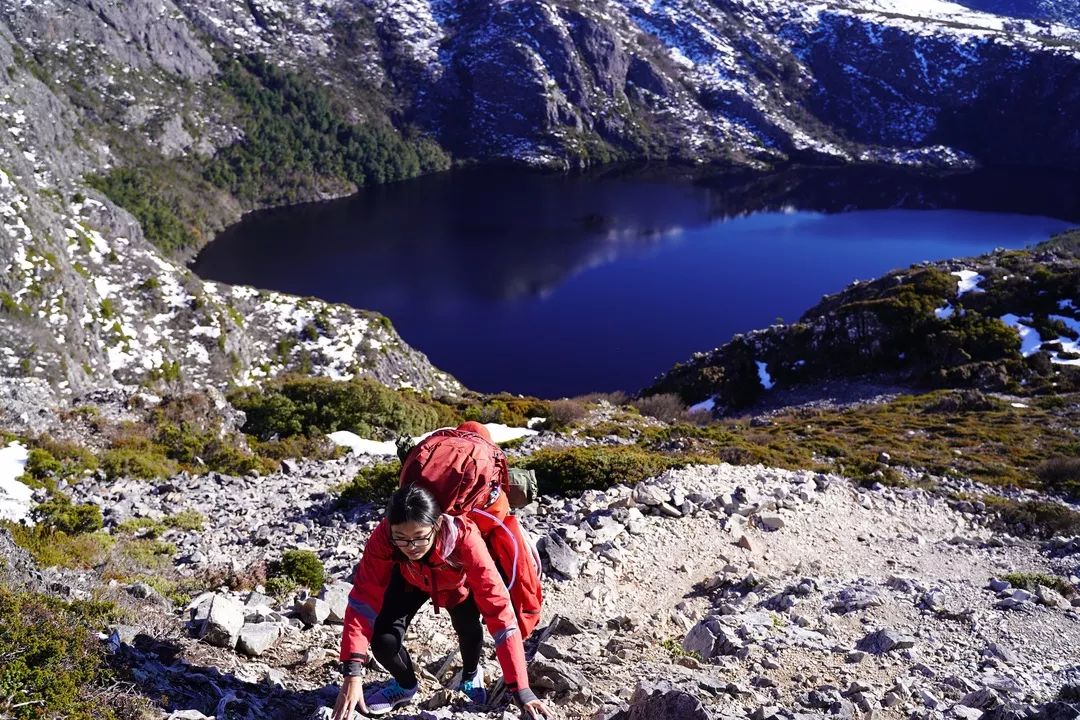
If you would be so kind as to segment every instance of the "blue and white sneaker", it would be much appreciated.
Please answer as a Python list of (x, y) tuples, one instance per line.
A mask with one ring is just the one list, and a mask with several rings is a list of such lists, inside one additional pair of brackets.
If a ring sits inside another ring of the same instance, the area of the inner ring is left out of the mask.
[(475, 673), (472, 677), (462, 679), (459, 690), (470, 698), (471, 702), (478, 705), (485, 705), (487, 700), (487, 693), (484, 684), (484, 674), (482, 665), (478, 667)]
[(369, 716), (379, 716), (389, 714), (400, 706), (410, 704), (418, 691), (418, 686), (408, 689), (401, 687), (395, 679), (391, 682), (365, 699)]

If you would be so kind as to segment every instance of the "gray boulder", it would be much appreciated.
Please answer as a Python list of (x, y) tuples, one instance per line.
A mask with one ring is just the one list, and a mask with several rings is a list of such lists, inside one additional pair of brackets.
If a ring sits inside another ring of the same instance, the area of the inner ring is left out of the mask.
[(330, 607), (327, 603), (320, 599), (315, 597), (309, 597), (296, 608), (300, 620), (307, 626), (315, 626), (323, 624), (330, 617), (331, 611)]
[(245, 617), (244, 607), (238, 602), (228, 596), (219, 594), (214, 596), (209, 606), (206, 618), (203, 622), (198, 636), (211, 644), (230, 649), (235, 648)]
[(245, 624), (239, 634), (237, 649), (248, 656), (257, 657), (262, 655), (276, 643), (280, 636), (280, 626), (274, 623)]
[(770, 531), (774, 531), (782, 529), (785, 525), (783, 518), (778, 515), (768, 514), (768, 515), (759, 515), (759, 521), (763, 528)]
[(675, 688), (668, 682), (654, 683), (643, 681), (638, 683), (630, 702), (627, 720), (711, 720), (711, 716), (698, 699), (687, 692)]
[(1017, 657), (1009, 648), (999, 643), (990, 642), (982, 652), (982, 658), (993, 658), (1002, 661), (1006, 663), (1013, 664), (1017, 662)]
[(344, 581), (337, 581), (324, 587), (319, 596), (329, 607), (329, 614), (327, 622), (343, 625), (349, 596), (352, 589), (352, 584)]
[(561, 535), (555, 532), (547, 534), (544, 545), (544, 549), (548, 557), (550, 568), (567, 578), (575, 578), (579, 574), (581, 566), (581, 559), (577, 553)]
[(641, 483), (634, 489), (634, 500), (640, 504), (650, 506), (659, 506), (666, 503), (670, 503), (671, 497), (669, 493), (654, 485)]
[(537, 657), (530, 664), (528, 669), (530, 686), (536, 689), (548, 690), (556, 694), (567, 692), (576, 692), (587, 686), (588, 682), (582, 673), (572, 666), (562, 661)]
[(992, 689), (988, 687), (983, 687), (981, 689), (968, 693), (959, 701), (959, 705), (980, 710), (986, 710), (997, 706), (1001, 704), (1001, 700), (998, 694)]
[(261, 607), (272, 608), (276, 607), (276, 602), (273, 598), (261, 593), (252, 590), (245, 602), (245, 606), (249, 608)]
[(1070, 603), (1059, 593), (1053, 589), (1043, 585), (1037, 585), (1036, 590), (1036, 595), (1040, 603), (1048, 607), (1059, 608), (1070, 608)]
[(853, 586), (842, 590), (835, 596), (830, 607), (833, 612), (844, 614), (874, 606), (882, 605), (883, 601), (879, 593), (875, 589), (857, 586)]
[(692, 628), (682, 642), (684, 650), (695, 653), (703, 659), (707, 659), (721, 655), (734, 655), (744, 648), (744, 643), (740, 638), (735, 629), (723, 624), (719, 616), (709, 615)]
[(909, 636), (905, 636), (891, 629), (882, 629), (868, 635), (858, 644), (858, 649), (869, 653), (880, 654), (895, 650), (909, 649), (915, 646), (915, 639)]

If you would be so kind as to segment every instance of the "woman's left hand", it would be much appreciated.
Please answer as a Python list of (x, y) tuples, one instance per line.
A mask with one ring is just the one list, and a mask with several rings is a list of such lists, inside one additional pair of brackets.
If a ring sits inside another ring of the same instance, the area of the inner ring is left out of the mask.
[(533, 700), (523, 705), (522, 710), (522, 717), (526, 720), (537, 720), (554, 719), (555, 715), (551, 712), (541, 700)]

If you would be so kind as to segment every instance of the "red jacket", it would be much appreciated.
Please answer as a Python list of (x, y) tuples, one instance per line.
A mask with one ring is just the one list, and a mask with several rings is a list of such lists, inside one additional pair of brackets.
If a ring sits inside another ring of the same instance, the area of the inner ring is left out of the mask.
[(496, 652), (508, 690), (528, 688), (528, 678), (523, 646), (509, 594), (479, 530), (471, 520), (445, 515), (433, 549), (420, 562), (408, 560), (391, 544), (389, 522), (385, 519), (376, 526), (364, 549), (363, 556), (355, 571), (344, 623), (340, 657), (344, 663), (355, 653), (366, 655), (376, 618), (380, 612), (393, 567), (397, 564), (405, 581), (430, 595), (436, 608), (451, 608), (465, 600), (470, 592), (496, 645)]

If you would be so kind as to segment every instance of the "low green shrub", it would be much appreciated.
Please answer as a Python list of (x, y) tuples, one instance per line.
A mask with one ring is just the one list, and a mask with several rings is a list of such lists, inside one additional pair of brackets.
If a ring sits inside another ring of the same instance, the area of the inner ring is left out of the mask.
[(119, 549), (125, 557), (141, 569), (148, 571), (164, 571), (171, 566), (173, 557), (178, 550), (174, 544), (154, 538), (127, 540), (120, 545)]
[(243, 475), (255, 470), (262, 472), (270, 472), (276, 469), (278, 464), (259, 457), (250, 451), (246, 439), (242, 436), (221, 436), (218, 427), (203, 429), (190, 422), (173, 423), (159, 418), (155, 420), (156, 430), (153, 443), (169, 459), (175, 461), (185, 468), (196, 470), (200, 468), (232, 475)]
[(69, 535), (74, 535), (94, 532), (103, 528), (103, 519), (101, 509), (95, 504), (74, 504), (66, 495), (54, 494), (47, 500), (34, 507), (32, 511), (32, 515), (37, 523), (47, 528), (60, 531)]
[(138, 518), (130, 518), (118, 524), (115, 529), (116, 533), (124, 535), (140, 535), (144, 537), (157, 537), (163, 533), (167, 529), (163, 521), (144, 517)]
[(661, 647), (668, 652), (671, 657), (675, 660), (682, 658), (690, 658), (698, 661), (702, 661), (700, 654), (693, 651), (688, 651), (684, 648), (680, 639), (676, 637), (664, 639), (661, 643)]
[(167, 527), (188, 531), (201, 531), (205, 524), (205, 518), (202, 514), (195, 510), (189, 509), (166, 517), (163, 521)]
[(325, 577), (325, 571), (322, 563), (314, 552), (305, 550), (290, 550), (283, 553), (278, 572), (274, 573), (274, 577), (284, 577), (300, 586), (316, 591), (322, 587)]
[(169, 529), (176, 529), (188, 531), (198, 531), (202, 529), (206, 521), (202, 514), (194, 510), (186, 510), (173, 515), (167, 516), (161, 519), (141, 518), (131, 518), (120, 523), (116, 528), (117, 532), (124, 535), (139, 535), (145, 538), (157, 538)]
[(1035, 474), (1045, 485), (1050, 490), (1064, 493), (1073, 498), (1080, 499), (1080, 457), (1054, 457), (1043, 462), (1034, 470)]
[(698, 462), (708, 463), (713, 461), (707, 458), (691, 456), (674, 456), (626, 446), (615, 447), (595, 446), (553, 450), (549, 449), (541, 450), (521, 460), (519, 464), (536, 472), (541, 492), (548, 494), (571, 494), (593, 489), (605, 489), (620, 483), (630, 485), (659, 474), (668, 469), (681, 467)]
[(28, 458), (21, 481), (33, 487), (45, 487), (44, 482), (61, 472), (62, 465), (53, 455), (46, 450), (39, 448), (30, 448)]
[[(588, 409), (585, 403), (572, 399), (561, 399), (549, 403), (545, 413), (532, 416), (546, 418), (540, 427), (545, 430), (549, 430), (559, 432), (568, 430), (575, 424), (584, 419), (588, 413)], [(544, 408), (536, 408), (542, 411)], [(525, 426), (524, 422), (519, 426)]]
[(262, 388), (245, 388), (231, 393), (229, 401), (248, 416), (242, 431), (263, 440), (303, 435), (314, 437), (346, 429), (366, 438), (392, 439), (400, 435), (418, 435), (436, 428), (440, 413), (416, 394), (397, 392), (370, 378), (357, 378), (347, 381), (335, 381), (323, 378), (291, 377)]
[[(487, 397), (482, 401), (469, 404), (461, 412), (461, 420), (469, 420), (484, 423), (499, 423), (514, 427), (526, 427), (532, 417), (545, 417), (552, 421), (552, 414), (560, 415), (553, 420), (564, 428), (581, 417), (575, 417), (577, 407), (581, 404), (568, 400), (547, 402), (531, 397), (520, 397), (504, 393)], [(446, 425), (456, 424), (461, 421), (456, 419)]]
[(1057, 536), (1071, 536), (1080, 535), (1080, 512), (1075, 511), (1059, 503), (1044, 501), (1019, 501), (992, 495), (985, 495), (980, 498), (991, 512), (995, 513), (1002, 524), (1017, 532), (1027, 533), (1046, 538)]
[(142, 582), (151, 587), (172, 603), (174, 607), (183, 607), (189, 604), (194, 596), (195, 587), (191, 580), (179, 581), (173, 580), (156, 575), (142, 575), (125, 578), (124, 581), (128, 583)]
[(164, 449), (148, 440), (132, 440), (109, 449), (102, 455), (101, 466), (109, 478), (131, 477), (143, 479), (151, 479), (168, 477), (179, 471), (179, 465), (165, 455)]
[(682, 420), (687, 410), (686, 406), (678, 395), (671, 393), (660, 393), (633, 400), (630, 404), (638, 410), (641, 415), (655, 418), (665, 422), (674, 422)]
[(949, 319), (949, 331), (937, 334), (926, 340), (929, 344), (928, 352), (943, 362), (948, 362), (946, 354), (956, 351), (962, 351), (967, 357), (975, 361), (1000, 359), (1018, 355), (1020, 340), (1018, 334), (996, 317), (987, 317), (970, 310), (962, 315), (955, 315)]
[(521, 447), (525, 443), (529, 436), (523, 436), (510, 439), (497, 443), (502, 450), (507, 451), (513, 450)]
[(38, 564), (44, 567), (60, 567), (72, 569), (87, 569), (96, 567), (104, 563), (115, 542), (113, 538), (104, 532), (97, 532), (72, 535), (40, 525), (30, 527), (7, 521), (0, 521), (0, 525), (8, 530), (16, 544), (29, 552)]
[(960, 389), (952, 391), (945, 391), (937, 394), (934, 400), (925, 404), (923, 410), (930, 413), (955, 413), (984, 412), (1000, 409), (1004, 406), (1003, 402), (974, 389)]
[(263, 441), (253, 438), (249, 438), (249, 444), (256, 455), (267, 460), (279, 462), (284, 459), (295, 458), (305, 458), (315, 460), (329, 460), (341, 457), (347, 452), (346, 448), (338, 446), (324, 436), (319, 436), (310, 438), (301, 435), (283, 438), (267, 441)]
[(338, 493), (338, 507), (346, 507), (363, 503), (384, 501), (399, 487), (399, 476), (401, 467), (398, 462), (379, 464), (361, 469), (352, 480), (333, 489)]
[(47, 437), (41, 437), (31, 440), (28, 459), (21, 481), (34, 488), (53, 488), (57, 480), (62, 479), (72, 482), (77, 481), (85, 472), (95, 470), (98, 465), (96, 456), (88, 449), (71, 443), (53, 440)]
[(284, 576), (277, 576), (269, 578), (265, 585), (266, 593), (280, 602), (284, 601), (289, 595), (300, 587), (298, 583), (291, 578)]
[(1068, 598), (1075, 596), (1077, 592), (1068, 581), (1061, 577), (1035, 572), (1014, 572), (1003, 575), (1002, 579), (1010, 583), (1014, 587), (1034, 592), (1039, 585), (1050, 588)]
[(68, 603), (40, 594), (16, 592), (0, 584), (0, 716), (23, 720), (42, 718), (65, 718), (69, 720), (113, 720), (117, 717), (107, 703), (106, 693), (93, 691), (106, 688), (114, 681), (95, 634), (120, 617), (117, 607), (104, 603), (79, 601)]

